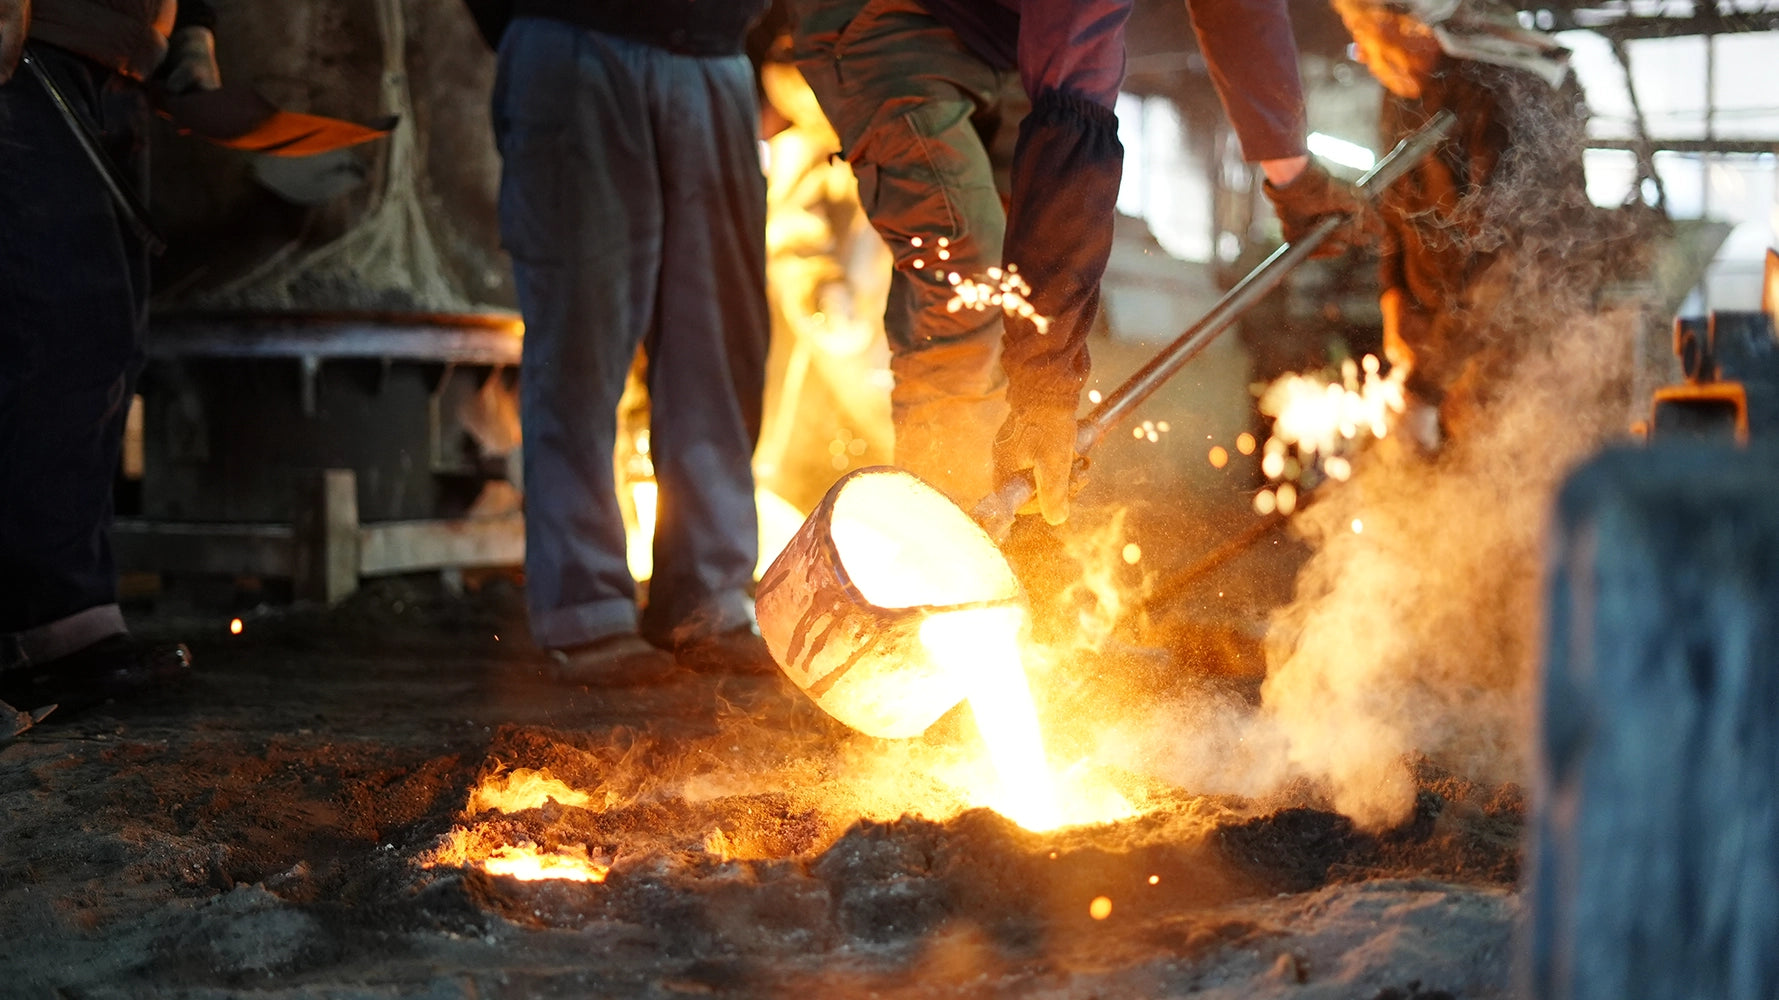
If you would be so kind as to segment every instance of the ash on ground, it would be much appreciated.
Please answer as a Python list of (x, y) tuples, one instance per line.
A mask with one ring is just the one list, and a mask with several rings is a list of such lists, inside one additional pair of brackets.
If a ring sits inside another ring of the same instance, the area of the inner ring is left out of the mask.
[[(957, 799), (942, 781), (948, 743), (970, 735), (950, 720), (910, 748), (886, 748), (837, 726), (777, 678), (687, 676), (667, 686), (623, 692), (565, 691), (543, 679), (511, 587), (497, 579), (466, 598), (400, 581), (370, 589), (336, 610), (244, 613), (242, 634), (230, 636), (227, 616), (160, 613), (149, 626), (193, 641), (200, 672), (188, 688), (40, 729), (0, 749), (0, 931), (8, 941), (0, 968), (9, 995), (102, 997), (669, 996), (945, 996), (1421, 998), (1509, 996), (1523, 799), (1515, 786), (1478, 787), (1424, 759), (1411, 762), (1420, 792), (1412, 820), (1382, 833), (1360, 832), (1305, 785), (1261, 802), (1152, 786), (1132, 818), (1038, 835)], [(524, 881), (451, 860), (450, 850), (503, 845), (568, 852), (596, 862), (604, 881)], [(471, 792), (507, 776), (541, 772), (573, 791), (515, 811), (470, 806)], [(935, 803), (926, 816), (895, 812), (905, 800)]]

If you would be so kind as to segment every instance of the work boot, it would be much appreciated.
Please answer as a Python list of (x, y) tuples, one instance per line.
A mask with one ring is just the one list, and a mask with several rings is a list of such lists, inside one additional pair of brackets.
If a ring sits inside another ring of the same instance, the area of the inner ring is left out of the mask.
[(674, 646), (673, 654), (680, 664), (699, 673), (763, 676), (778, 673), (778, 668), (767, 645), (755, 627), (750, 625), (692, 639)]
[(125, 700), (183, 680), (190, 675), (192, 656), (185, 643), (149, 644), (127, 634), (116, 634), (70, 654), (52, 660), (15, 667), (0, 674), (0, 700), (27, 711), (56, 706), (53, 720), (58, 722), (109, 700)]
[(668, 680), (679, 669), (673, 655), (652, 645), (634, 632), (621, 632), (586, 643), (550, 651), (546, 672), (557, 682), (595, 687), (620, 687), (656, 684)]

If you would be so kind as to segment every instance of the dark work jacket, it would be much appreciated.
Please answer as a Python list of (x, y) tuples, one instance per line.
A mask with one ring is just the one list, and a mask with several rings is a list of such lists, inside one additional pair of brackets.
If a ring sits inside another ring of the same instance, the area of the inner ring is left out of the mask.
[(496, 46), (507, 22), (514, 16), (541, 16), (564, 21), (604, 33), (627, 38), (680, 54), (699, 56), (724, 56), (742, 53), (748, 28), (765, 12), (769, 0), (467, 0), (478, 27), (491, 46)]
[[(1305, 153), (1305, 121), (1296, 47), (1285, 0), (1188, 0), (1187, 6), (1211, 78), (1248, 160), (1283, 159)], [(1070, 44), (1068, 39), (1039, 40), (1020, 37), (1020, 12), (1042, 4), (1062, 4), (1076, 9), (1102, 7), (1109, 11), (1129, 5), (1118, 0), (921, 0), (936, 18), (953, 29), (973, 52), (998, 69), (1015, 69), (1021, 47)]]

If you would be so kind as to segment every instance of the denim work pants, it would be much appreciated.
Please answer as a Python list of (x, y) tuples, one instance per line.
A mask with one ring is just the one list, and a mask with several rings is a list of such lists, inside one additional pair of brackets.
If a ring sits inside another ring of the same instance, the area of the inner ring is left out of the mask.
[[(918, 0), (793, 0), (796, 60), (831, 123), (856, 174), (862, 207), (892, 252), (897, 270), (885, 316), (894, 382), (892, 401), (896, 464), (920, 475), (967, 508), (992, 489), (992, 442), (1006, 416), (1005, 379), (998, 363), (1003, 322), (998, 311), (947, 310), (954, 291), (945, 278), (950, 271), (974, 278), (1001, 264), (1006, 217), (988, 150), (994, 129), (1005, 126), (1002, 96), (1009, 91), (1014, 75), (996, 70), (966, 48), (955, 32), (930, 16)], [(939, 258), (939, 240), (945, 240), (947, 259)]]
[[(22, 66), (0, 90), (0, 667), (58, 658), (125, 629), (116, 601), (116, 577), (109, 538), (114, 480), (146, 316), (147, 252), (126, 225), (96, 170), (34, 76)], [(137, 84), (60, 49), (34, 45), (34, 51), (87, 121), (97, 127), (112, 162), (145, 189), (147, 106)]]
[(751, 584), (758, 546), (751, 459), (760, 426), (769, 325), (764, 286), (764, 181), (758, 157), (755, 82), (746, 57), (692, 58), (542, 17), (513, 21), (502, 41), (493, 103), (496, 135), (503, 158), (500, 204), (502, 240), (512, 257), (526, 329), (521, 374), (529, 613), (535, 641), (551, 649), (580, 644), (637, 628), (636, 585), (629, 575), (613, 465), (617, 405), (639, 343), (648, 357), (652, 456), (659, 489), (653, 577), (640, 631), (656, 643), (674, 643), (752, 624)]

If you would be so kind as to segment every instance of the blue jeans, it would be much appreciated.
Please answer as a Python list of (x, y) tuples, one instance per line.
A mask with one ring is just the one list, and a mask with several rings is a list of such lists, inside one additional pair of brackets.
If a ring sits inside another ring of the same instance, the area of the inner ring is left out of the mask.
[[(125, 629), (116, 602), (116, 578), (109, 538), (114, 476), (146, 318), (147, 254), (120, 215), (101, 179), (34, 76), (22, 67), (0, 90), (0, 665), (53, 659)], [(35, 45), (36, 54), (89, 122), (98, 127), (111, 160), (145, 188), (147, 107), (138, 85), (60, 49)]]
[(502, 40), (494, 98), (495, 130), (503, 160), (500, 200), (502, 242), (511, 255), (526, 329), (521, 371), (529, 616), (535, 641), (549, 649), (570, 646), (639, 628), (635, 584), (629, 574), (613, 466), (618, 402), (639, 344), (647, 355), (651, 454), (659, 487), (654, 569), (640, 631), (657, 644), (673, 644), (752, 624), (751, 586), (758, 545), (751, 458), (760, 427), (769, 326), (764, 286), (765, 185), (758, 158), (755, 83), (746, 57), (688, 57), (550, 19), (525, 17), (514, 20)]

